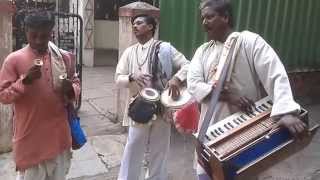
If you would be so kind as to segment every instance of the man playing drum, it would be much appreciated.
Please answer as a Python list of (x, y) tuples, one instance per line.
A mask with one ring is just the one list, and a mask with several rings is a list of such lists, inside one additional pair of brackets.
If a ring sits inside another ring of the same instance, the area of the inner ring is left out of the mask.
[[(167, 86), (173, 99), (177, 99), (180, 95), (179, 88), (186, 79), (189, 62), (184, 55), (177, 51), (173, 46), (166, 42), (159, 42), (153, 38), (156, 28), (156, 22), (154, 18), (148, 15), (139, 15), (132, 18), (132, 28), (138, 42), (125, 50), (118, 63), (116, 70), (115, 79), (117, 86), (127, 88), (129, 92), (127, 99), (123, 122), (123, 126), (129, 126), (128, 138), (121, 164), (118, 180), (138, 180), (139, 178), (146, 150), (149, 152), (148, 159), (148, 172), (146, 176), (148, 180), (168, 180), (168, 174), (166, 169), (170, 140), (170, 133), (171, 125), (165, 119), (165, 114), (163, 110), (159, 110), (155, 115), (152, 121), (148, 123), (138, 123), (128, 116), (130, 100), (138, 94), (145, 96), (151, 95), (150, 99), (157, 99), (156, 95), (161, 93)], [(137, 111), (145, 109), (137, 107)], [(158, 92), (154, 93), (152, 89)]]
[[(210, 120), (214, 123), (240, 110), (247, 111), (251, 104), (267, 95), (270, 96), (273, 102), (271, 117), (279, 120), (279, 124), (287, 128), (295, 135), (301, 132), (305, 129), (304, 123), (297, 118), (297, 114), (300, 110), (300, 106), (294, 101), (292, 94), (288, 77), (284, 67), (276, 53), (264, 39), (257, 34), (247, 31), (234, 34), (232, 27), (233, 27), (231, 5), (227, 0), (203, 0), (200, 7), (202, 20), (202, 23), (208, 35), (210, 41), (205, 43), (198, 48), (191, 62), (187, 80), (188, 90), (201, 104), (201, 113), (199, 129), (201, 128), (201, 124), (207, 111), (211, 92), (215, 88), (215, 84), (212, 80), (219, 69), (219, 61), (223, 55), (222, 52), (224, 44), (230, 35), (238, 37), (233, 52), (234, 62), (229, 67), (233, 66), (230, 78), (226, 85), (227, 90), (224, 91), (220, 97), (221, 112), (219, 118)], [(196, 171), (200, 180), (206, 180), (210, 179), (205, 173), (199, 165)]]

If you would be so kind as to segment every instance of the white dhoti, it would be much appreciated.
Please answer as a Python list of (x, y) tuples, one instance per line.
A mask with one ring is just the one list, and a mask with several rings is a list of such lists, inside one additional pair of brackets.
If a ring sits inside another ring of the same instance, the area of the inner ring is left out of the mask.
[(55, 158), (54, 159), (45, 161), (33, 167), (29, 168), (22, 172), (23, 171), (18, 171), (17, 175), (16, 180), (66, 180), (66, 176), (68, 172), (70, 167), (71, 159), (72, 154), (71, 154), (70, 150), (66, 150)]
[[(152, 125), (133, 126), (129, 127), (128, 137), (124, 152), (123, 158), (121, 164), (118, 180), (139, 180), (140, 177), (144, 159), (146, 160), (148, 169), (145, 179), (150, 180), (168, 180), (167, 163), (167, 157), (169, 152), (170, 142), (171, 125), (163, 120), (158, 118), (157, 120), (153, 121)], [(147, 152), (147, 154), (144, 153)]]

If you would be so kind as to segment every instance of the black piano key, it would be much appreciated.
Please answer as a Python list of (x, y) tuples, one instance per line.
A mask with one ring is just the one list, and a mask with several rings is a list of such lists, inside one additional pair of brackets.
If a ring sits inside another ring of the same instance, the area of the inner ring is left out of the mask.
[(232, 128), (234, 128), (234, 127), (230, 122), (226, 123)]
[(269, 101), (266, 102), (271, 105), (272, 107), (273, 103), (270, 99)]
[(245, 114), (251, 118), (253, 118), (255, 116), (249, 113), (247, 113)]
[(220, 127), (218, 129), (221, 133), (225, 133), (224, 132)]
[(211, 140), (209, 137), (210, 136), (205, 135), (205, 137), (208, 141), (212, 141)]
[(235, 119), (233, 119), (233, 123), (234, 121), (237, 125), (241, 124)]
[(224, 127), (229, 130), (231, 129), (226, 125), (228, 124), (224, 124)]
[(244, 121), (248, 120), (243, 116), (245, 115), (240, 115), (240, 119), (241, 117)]
[(217, 136), (213, 133), (215, 132), (210, 131), (210, 134), (214, 137), (216, 138)]
[(259, 109), (263, 111), (266, 111), (268, 109), (263, 108), (263, 106), (258, 106)]
[(241, 123), (245, 120), (242, 120), (242, 119), (238, 117), (237, 120), (241, 122)]
[(254, 107), (255, 111), (259, 113), (263, 113), (262, 112), (258, 107)]
[(262, 105), (263, 107), (267, 109), (269, 109), (269, 107), (267, 105), (263, 104)]
[(257, 116), (259, 113), (253, 109), (252, 110), (250, 113), (255, 116)]
[(220, 135), (220, 132), (216, 129), (213, 131), (218, 135)]

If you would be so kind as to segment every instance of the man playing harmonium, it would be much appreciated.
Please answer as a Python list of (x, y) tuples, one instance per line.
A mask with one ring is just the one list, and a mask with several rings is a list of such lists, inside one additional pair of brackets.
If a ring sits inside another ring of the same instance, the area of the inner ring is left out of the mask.
[[(260, 35), (247, 31), (237, 33), (233, 31), (233, 25), (230, 2), (226, 0), (203, 0), (200, 5), (202, 24), (208, 36), (209, 41), (200, 46), (195, 53), (190, 65), (187, 79), (188, 91), (201, 103), (200, 128), (208, 108), (211, 93), (216, 86), (215, 79), (216, 74), (219, 70), (219, 61), (221, 57), (224, 44), (230, 36), (234, 36), (237, 40), (235, 43), (232, 55), (233, 60), (229, 65), (229, 77), (227, 77), (224, 89), (220, 96), (218, 104), (221, 104), (220, 115), (215, 119), (211, 119), (211, 125), (236, 112), (243, 111), (250, 111), (253, 103), (268, 95), (274, 103), (271, 112), (271, 117), (278, 120), (278, 125), (288, 128), (291, 133), (295, 136), (304, 131), (306, 126), (297, 116), (300, 110), (300, 106), (294, 101), (288, 77), (284, 67), (276, 53), (268, 43)], [(197, 169), (197, 173), (199, 180), (209, 180), (210, 178), (205, 172), (202, 167), (198, 164)]]

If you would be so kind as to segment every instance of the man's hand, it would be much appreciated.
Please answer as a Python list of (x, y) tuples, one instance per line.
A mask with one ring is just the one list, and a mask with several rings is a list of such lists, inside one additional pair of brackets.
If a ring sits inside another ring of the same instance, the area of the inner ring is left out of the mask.
[(5, 80), (4, 81), (0, 83), (0, 91), (2, 91), (2, 90), (7, 88), (13, 83), (11, 81)]
[(178, 100), (180, 96), (180, 88), (182, 84), (182, 82), (178, 78), (174, 76), (175, 77), (173, 77), (168, 81), (167, 86), (169, 89), (169, 93), (168, 93), (170, 97), (174, 100)]
[(146, 87), (150, 86), (151, 85), (151, 81), (152, 75), (148, 74), (141, 74), (137, 75), (131, 74), (133, 75), (130, 75), (133, 81), (135, 81), (139, 86), (143, 88)]
[(305, 123), (302, 122), (296, 115), (290, 114), (285, 114), (287, 115), (283, 115), (279, 120), (276, 126), (277, 127), (282, 126), (288, 128), (288, 129), (292, 135), (296, 137), (301, 133), (305, 131), (306, 127)]
[(75, 95), (74, 90), (72, 85), (72, 81), (68, 79), (64, 79), (63, 81), (62, 79), (62, 92), (64, 96), (67, 96), (65, 97), (69, 100), (71, 100), (75, 98)]
[(22, 80), (23, 84), (28, 85), (32, 84), (33, 81), (37, 79), (41, 78), (41, 68), (38, 66), (32, 66), (28, 71), (24, 79)]
[(226, 89), (221, 92), (219, 100), (222, 101), (224, 101), (230, 103), (232, 105), (237, 106), (240, 110), (244, 112), (251, 113), (253, 110), (254, 102), (250, 99), (244, 96), (240, 97), (231, 93), (231, 92)]

